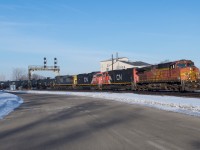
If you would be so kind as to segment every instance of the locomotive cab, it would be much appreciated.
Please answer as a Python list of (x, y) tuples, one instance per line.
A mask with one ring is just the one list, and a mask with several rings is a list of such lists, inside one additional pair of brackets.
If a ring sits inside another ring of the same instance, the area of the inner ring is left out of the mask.
[(170, 65), (170, 69), (174, 69), (181, 68), (179, 69), (183, 68), (192, 67), (190, 68), (195, 68), (194, 64), (195, 63), (189, 60), (181, 60), (176, 62), (175, 62)]
[(188, 81), (193, 82), (198, 80), (199, 76), (199, 70), (196, 66), (195, 68), (194, 62), (193, 62), (190, 60), (181, 60), (176, 62), (172, 65), (172, 69), (176, 69), (180, 70), (180, 79), (183, 81)]
[(183, 68), (190, 67), (194, 67), (194, 63), (191, 61), (181, 61), (176, 64), (177, 68)]

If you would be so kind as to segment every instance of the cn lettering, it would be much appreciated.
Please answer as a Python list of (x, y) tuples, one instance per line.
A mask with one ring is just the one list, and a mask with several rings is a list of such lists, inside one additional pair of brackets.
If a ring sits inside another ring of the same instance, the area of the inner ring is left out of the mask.
[(119, 80), (117, 81), (122, 80), (122, 74), (117, 74), (116, 76), (116, 80)]
[(84, 83), (87, 83), (89, 81), (87, 77), (84, 77)]

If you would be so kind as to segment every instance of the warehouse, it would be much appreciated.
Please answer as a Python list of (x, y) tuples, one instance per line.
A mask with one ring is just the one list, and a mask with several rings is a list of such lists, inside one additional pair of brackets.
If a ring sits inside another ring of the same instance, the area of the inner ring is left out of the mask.
[(151, 65), (145, 62), (139, 61), (132, 62), (130, 61), (129, 60), (127, 57), (119, 57), (119, 59), (116, 55), (116, 58), (113, 58), (113, 66), (112, 63), (112, 59), (104, 60), (100, 62), (101, 70), (100, 68), (101, 72), (102, 72), (114, 70), (119, 70), (123, 69), (132, 68), (138, 67), (139, 68), (148, 66)]

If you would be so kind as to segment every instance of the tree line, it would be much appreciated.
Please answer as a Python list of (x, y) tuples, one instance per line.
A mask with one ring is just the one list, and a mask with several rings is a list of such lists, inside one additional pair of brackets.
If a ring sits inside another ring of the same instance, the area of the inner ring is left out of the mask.
[[(13, 81), (28, 80), (28, 74), (26, 70), (27, 69), (19, 68), (14, 68), (12, 71), (12, 79)], [(43, 79), (46, 77), (36, 74), (32, 74), (31, 79), (36, 79), (34, 80)], [(5, 75), (1, 74), (0, 75), (0, 81), (5, 81), (6, 79)]]

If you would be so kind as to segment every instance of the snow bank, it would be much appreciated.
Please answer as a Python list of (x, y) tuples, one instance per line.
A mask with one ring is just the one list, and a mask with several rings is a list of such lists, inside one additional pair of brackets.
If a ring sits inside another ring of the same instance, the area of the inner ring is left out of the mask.
[(47, 91), (15, 91), (18, 92), (22, 93), (43, 94), (53, 94), (68, 95), (85, 96), (99, 98), (103, 98), (108, 100), (112, 100), (116, 101), (123, 102), (131, 104), (138, 104), (156, 108), (164, 110), (169, 111), (177, 112), (191, 115), (200, 116), (200, 99), (196, 98), (189, 98), (170, 96), (158, 96), (146, 95), (142, 95), (130, 93), (119, 93), (99, 92), (65, 92)]
[(2, 91), (0, 91), (0, 119), (1, 119), (5, 116), (9, 114), (11, 112), (16, 108), (20, 106), (23, 102), (23, 100), (17, 96), (12, 94), (6, 93), (5, 93)]

